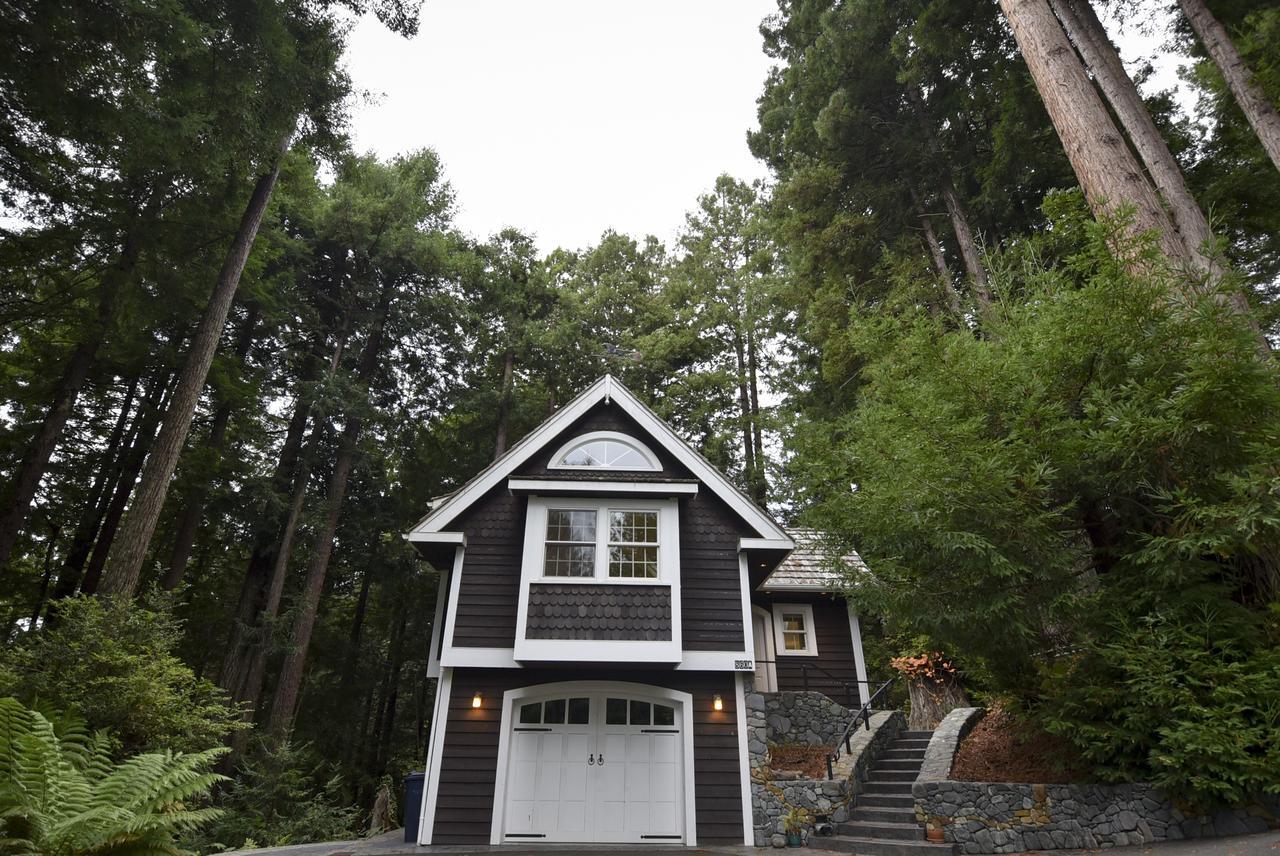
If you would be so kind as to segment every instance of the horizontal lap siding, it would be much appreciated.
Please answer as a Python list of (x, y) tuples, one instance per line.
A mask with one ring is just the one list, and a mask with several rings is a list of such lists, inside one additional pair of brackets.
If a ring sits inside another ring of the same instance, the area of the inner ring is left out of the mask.
[(687, 651), (742, 651), (745, 647), (743, 628), (738, 541), (748, 533), (725, 503), (705, 491), (680, 503), (682, 646)]
[[(808, 690), (825, 693), (840, 704), (858, 704), (857, 679), (846, 601), (842, 598), (796, 596), (779, 593), (759, 603), (767, 609), (772, 609), (772, 603), (792, 604), (807, 603), (813, 607), (817, 646), (819, 657), (777, 655), (776, 671), (779, 690), (801, 691), (805, 689), (803, 664), (814, 666), (808, 673)], [(780, 640), (775, 641), (780, 649)]]
[(452, 639), (454, 645), (460, 647), (488, 647), (509, 648), (514, 645), (522, 554), (526, 499), (509, 494), (504, 485), (492, 489), (459, 521), (467, 537)]
[[(693, 693), (695, 806), (699, 844), (738, 843), (742, 841), (742, 811), (734, 680), (733, 673), (649, 671), (527, 669), (454, 669), (442, 757), (433, 838), (434, 844), (485, 844), (489, 839), (493, 817), (493, 804), (503, 692), (519, 687), (570, 680), (621, 680), (670, 688)], [(482, 693), (483, 707), (477, 711), (470, 706), (475, 692)], [(724, 710), (714, 711), (714, 694), (720, 693)]]

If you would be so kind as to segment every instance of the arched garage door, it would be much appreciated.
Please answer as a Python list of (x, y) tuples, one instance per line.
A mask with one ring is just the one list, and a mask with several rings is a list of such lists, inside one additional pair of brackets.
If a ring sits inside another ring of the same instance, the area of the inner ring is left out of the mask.
[(504, 733), (499, 760), (505, 770), (496, 792), (494, 842), (541, 842), (684, 843), (691, 825), (691, 776), (686, 776), (689, 736), (687, 694), (641, 685), (576, 682), (512, 690), (504, 698)]

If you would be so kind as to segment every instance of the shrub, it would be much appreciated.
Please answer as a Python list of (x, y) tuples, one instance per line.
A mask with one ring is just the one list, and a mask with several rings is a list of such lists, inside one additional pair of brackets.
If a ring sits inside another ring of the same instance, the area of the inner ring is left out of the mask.
[(218, 749), (187, 755), (168, 752), (138, 755), (116, 765), (108, 752), (111, 741), (102, 731), (90, 737), (82, 727), (62, 727), (60, 735), (48, 718), (11, 698), (0, 698), (0, 852), (38, 856), (148, 856), (185, 853), (175, 845), (175, 836), (217, 818), (216, 809), (187, 809), (185, 802), (203, 795), (222, 777), (207, 771), (214, 759), (225, 750)]

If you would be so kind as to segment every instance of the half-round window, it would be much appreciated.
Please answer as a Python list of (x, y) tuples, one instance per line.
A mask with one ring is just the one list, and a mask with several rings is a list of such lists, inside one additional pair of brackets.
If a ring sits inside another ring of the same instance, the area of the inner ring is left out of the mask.
[(615, 432), (595, 432), (577, 437), (560, 448), (551, 460), (550, 467), (554, 469), (606, 469), (644, 471), (659, 471), (661, 467), (651, 450), (634, 438)]

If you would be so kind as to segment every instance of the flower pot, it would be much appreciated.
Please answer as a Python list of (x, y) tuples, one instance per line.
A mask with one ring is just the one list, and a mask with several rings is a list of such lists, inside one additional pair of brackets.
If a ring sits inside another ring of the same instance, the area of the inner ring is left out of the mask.
[(937, 826), (929, 825), (926, 830), (926, 838), (929, 842), (938, 843), (944, 842), (945, 838), (943, 829)]
[(786, 833), (787, 839), (787, 845), (793, 847), (799, 847), (803, 845), (802, 834), (798, 831), (793, 832), (789, 831)]

